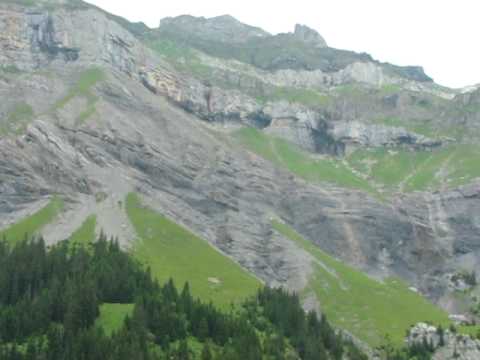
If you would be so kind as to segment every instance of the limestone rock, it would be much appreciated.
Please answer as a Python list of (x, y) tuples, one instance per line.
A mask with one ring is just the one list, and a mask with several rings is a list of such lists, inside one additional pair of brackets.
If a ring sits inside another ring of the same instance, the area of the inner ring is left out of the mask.
[(348, 147), (362, 146), (371, 147), (397, 147), (405, 145), (409, 147), (418, 148), (434, 148), (442, 145), (441, 140), (433, 140), (421, 135), (416, 134), (399, 127), (394, 127), (382, 125), (361, 123), (356, 121), (350, 122), (334, 122), (329, 132), (334, 139), (343, 143)]
[(419, 323), (412, 328), (407, 339), (409, 345), (417, 344), (419, 345), (426, 344), (430, 345), (435, 349), (433, 355), (433, 360), (448, 360), (452, 359), (469, 360), (475, 360), (480, 358), (480, 341), (472, 338), (469, 336), (453, 333), (448, 329), (443, 331), (443, 334), (434, 327), (423, 323)]
[(307, 26), (299, 24), (296, 24), (294, 34), (297, 38), (306, 43), (315, 47), (327, 47), (327, 44), (323, 37), (315, 30), (310, 28)]
[[(68, 211), (83, 217), (85, 204), (103, 213), (102, 220), (106, 228), (116, 228), (105, 206), (122, 200), (129, 191), (140, 192), (151, 207), (183, 224), (237, 261), (267, 283), (299, 290), (311, 270), (308, 254), (271, 230), (270, 215), (274, 214), (325, 251), (371, 274), (399, 276), (437, 302), (449, 293), (448, 280), (441, 275), (456, 272), (460, 264), (471, 271), (480, 265), (480, 184), (477, 180), (463, 187), (435, 192), (393, 195), (391, 200), (382, 201), (362, 191), (351, 190), (324, 183), (311, 184), (236, 145), (224, 131), (225, 125), (252, 125), (296, 143), (312, 152), (341, 155), (349, 144), (368, 146), (410, 145), (427, 146), (430, 140), (401, 129), (367, 125), (374, 118), (401, 114), (410, 119), (432, 119), (475, 127), (478, 112), (457, 112), (459, 105), (477, 105), (475, 97), (436, 100), (434, 86), (396, 75), (385, 66), (369, 61), (355, 61), (336, 71), (282, 69), (278, 71), (255, 69), (248, 65), (218, 60), (215, 73), (234, 72), (235, 86), (221, 86), (180, 70), (150, 49), (119, 22), (94, 8), (31, 9), (0, 4), (0, 64), (18, 67), (19, 75), (0, 72), (0, 113), (3, 119), (16, 101), (27, 101), (35, 115), (24, 133), (14, 137), (0, 136), (0, 223), (2, 228), (36, 209), (56, 193), (65, 197)], [(54, 108), (68, 94), (79, 71), (98, 66), (106, 72), (106, 79), (89, 90), (96, 101), (92, 120), (77, 124), (72, 114), (82, 113), (87, 102), (82, 96), (68, 103), (68, 110)], [(57, 234), (49, 227), (50, 242), (68, 236), (69, 226), (59, 226)], [(294, 99), (274, 98), (276, 87), (293, 89)], [(402, 86), (400, 93), (382, 94), (384, 84)], [(320, 98), (327, 101), (302, 102), (303, 90)], [(106, 193), (111, 200), (99, 206), (94, 199), (97, 193)], [(268, 36), (251, 29), (235, 40), (242, 41), (251, 36)], [(225, 17), (212, 23), (212, 35), (216, 27), (233, 21)], [(130, 242), (130, 230), (117, 233), (124, 243)], [(273, 95), (262, 100), (253, 91), (259, 89), (259, 95)], [(79, 58), (64, 55), (73, 49)]]
[(161, 32), (173, 32), (171, 31), (181, 32), (183, 36), (193, 36), (197, 38), (213, 41), (236, 43), (243, 43), (253, 38), (269, 36), (267, 32), (259, 28), (247, 25), (242, 23), (230, 15), (226, 15), (209, 18), (189, 16), (190, 15), (183, 15), (172, 18), (165, 18), (161, 20), (159, 30)]

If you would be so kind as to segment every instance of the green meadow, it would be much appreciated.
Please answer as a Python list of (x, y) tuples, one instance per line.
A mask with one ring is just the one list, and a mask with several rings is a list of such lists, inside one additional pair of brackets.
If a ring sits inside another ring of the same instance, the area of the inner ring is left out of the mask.
[(343, 158), (325, 157), (321, 158), (315, 157), (288, 141), (268, 135), (257, 129), (246, 127), (234, 132), (233, 136), (243, 147), (280, 167), (284, 168), (306, 180), (315, 183), (330, 183), (341, 187), (361, 190), (369, 193), (381, 199), (395, 191), (409, 192), (416, 191), (436, 190), (440, 188), (453, 187), (466, 184), (475, 179), (480, 177), (480, 146), (472, 144), (454, 144), (430, 151), (415, 151), (403, 148), (384, 149), (386, 148), (360, 149)]
[(22, 102), (16, 104), (7, 115), (4, 122), (0, 122), (0, 136), (13, 135), (19, 135), (23, 133), (27, 127), (29, 123), (33, 120), (34, 116), (34, 112), (32, 107), (28, 103)]
[(96, 112), (96, 104), (99, 100), (93, 91), (93, 87), (97, 84), (106, 79), (106, 74), (101, 68), (90, 68), (81, 72), (73, 85), (65, 96), (55, 103), (52, 110), (60, 109), (67, 105), (72, 100), (77, 97), (80, 97), (85, 99), (87, 103), (85, 108), (76, 116), (76, 124), (82, 124), (91, 116)]
[(308, 181), (315, 182), (325, 182), (348, 188), (360, 189), (373, 194), (377, 194), (376, 190), (365, 180), (358, 176), (341, 162), (335, 159), (316, 159), (307, 153), (288, 141), (267, 135), (255, 128), (243, 128), (234, 133), (234, 137), (244, 146), (249, 150), (279, 166), (287, 169), (291, 172)]
[(63, 210), (64, 204), (63, 200), (58, 197), (54, 197), (46, 206), (35, 213), (14, 224), (5, 230), (0, 231), (0, 238), (5, 238), (9, 243), (13, 244), (24, 239), (29, 236), (35, 235), (46, 225), (53, 221), (59, 213)]
[(91, 215), (82, 223), (81, 227), (74, 232), (69, 239), (70, 243), (76, 245), (83, 246), (87, 246), (93, 243), (96, 239), (96, 234), (95, 232), (97, 220), (95, 215)]
[(105, 303), (100, 306), (100, 315), (96, 321), (96, 325), (100, 327), (104, 330), (107, 335), (110, 335), (114, 332), (122, 328), (125, 318), (133, 313), (134, 305), (132, 304), (121, 304)]
[(409, 192), (414, 191), (435, 190), (441, 187), (452, 187), (466, 184), (476, 178), (480, 177), (480, 146), (471, 144), (457, 144), (431, 151), (413, 151), (405, 149), (394, 149), (390, 150), (382, 149), (359, 150), (350, 155), (347, 160), (351, 167), (362, 173), (374, 182), (388, 189)]
[(427, 322), (449, 326), (448, 314), (417, 293), (410, 290), (406, 284), (398, 279), (391, 278), (381, 282), (373, 279), (361, 272), (333, 258), (312, 243), (308, 241), (288, 226), (277, 221), (273, 221), (272, 226), (277, 231), (312, 255), (315, 260), (314, 267), (314, 272), (305, 291), (305, 296), (313, 291), (319, 300), (322, 309), (333, 324), (352, 333), (360, 339), (373, 346), (381, 345), (387, 334), (396, 345), (402, 345), (405, 334), (409, 327), (419, 322)]
[(162, 283), (172, 278), (180, 289), (188, 280), (193, 295), (227, 308), (230, 304), (238, 302), (250, 295), (254, 294), (262, 283), (232, 260), (215, 249), (207, 242), (169, 219), (143, 205), (136, 194), (129, 194), (126, 200), (126, 208), (128, 216), (136, 231), (138, 238), (133, 251), (137, 259), (151, 268), (152, 274)]

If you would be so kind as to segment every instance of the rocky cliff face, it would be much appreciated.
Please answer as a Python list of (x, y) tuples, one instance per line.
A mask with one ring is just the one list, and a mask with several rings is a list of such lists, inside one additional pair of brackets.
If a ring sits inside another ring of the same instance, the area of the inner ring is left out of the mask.
[(0, 43), (2, 51), (0, 57), (2, 64), (14, 66), (21, 70), (29, 71), (41, 69), (49, 66), (60, 67), (66, 64), (108, 64), (126, 73), (130, 76), (137, 75), (139, 67), (148, 64), (149, 57), (145, 52), (145, 48), (125, 29), (102, 13), (92, 8), (87, 7), (76, 10), (60, 7), (54, 13), (41, 8), (25, 8), (15, 5), (3, 6), (0, 22), (2, 29), (2, 36)]
[(216, 41), (224, 43), (244, 43), (252, 39), (270, 36), (271, 35), (259, 28), (246, 25), (229, 15), (225, 15), (212, 18), (201, 18), (185, 15), (174, 18), (165, 18), (161, 20), (159, 30), (163, 32), (181, 32), (183, 36), (191, 36), (208, 41)]
[(355, 147), (359, 146), (364, 147), (397, 147), (402, 145), (406, 145), (411, 147), (426, 148), (440, 147), (443, 143), (439, 140), (428, 139), (424, 136), (410, 132), (403, 128), (399, 127), (391, 127), (383, 125), (371, 124), (366, 124), (355, 121), (347, 122), (338, 121), (334, 123), (330, 132), (333, 138), (339, 142), (349, 146)]
[(327, 44), (325, 40), (316, 30), (312, 29), (305, 25), (297, 24), (295, 27), (294, 35), (299, 39), (304, 42), (314, 47), (327, 47)]
[[(270, 228), (272, 216), (276, 215), (322, 249), (377, 277), (400, 276), (453, 311), (447, 274), (478, 269), (480, 258), (480, 183), (476, 179), (461, 187), (446, 187), (437, 192), (397, 194), (381, 199), (363, 191), (343, 188), (330, 183), (311, 183), (240, 147), (229, 134), (229, 128), (252, 126), (292, 142), (315, 155), (330, 155), (339, 160), (352, 149), (393, 148), (433, 151), (447, 143), (443, 137), (422, 135), (409, 121), (433, 123), (433, 127), (478, 125), (475, 93), (458, 95), (455, 91), (439, 87), (407, 69), (392, 67), (373, 61), (369, 56), (329, 49), (319, 34), (300, 26), (294, 34), (273, 37), (263, 31), (241, 24), (229, 17), (210, 19), (180, 18), (162, 21), (161, 27), (140, 40), (115, 19), (90, 6), (26, 7), (11, 2), (0, 4), (0, 86), (2, 123), (24, 121), (24, 132), (0, 133), (0, 227), (5, 227), (38, 208), (51, 196), (59, 193), (67, 199), (67, 222), (61, 219), (44, 230), (47, 241), (53, 242), (68, 237), (91, 212), (98, 212), (99, 227), (116, 236), (127, 246), (136, 237), (132, 230), (110, 220), (118, 210), (95, 202), (96, 194), (106, 194), (113, 205), (132, 191), (140, 192), (151, 207), (185, 225), (268, 283), (301, 291), (311, 270), (310, 256)], [(232, 37), (233, 43), (246, 45), (253, 39), (275, 45), (282, 41), (308, 48), (302, 67), (274, 54), (268, 60), (274, 67), (198, 52), (212, 44), (208, 41), (223, 42)], [(169, 57), (169, 48), (152, 46), (159, 40), (176, 40), (162, 27), (188, 28), (206, 42)], [(19, 103), (28, 105), (30, 116), (19, 116), (15, 111)], [(397, 119), (399, 124), (377, 124), (370, 120), (389, 117)], [(323, 62), (310, 68), (310, 55)]]
[(480, 341), (472, 338), (469, 336), (453, 333), (449, 330), (440, 330), (430, 325), (419, 323), (411, 329), (407, 340), (410, 345), (418, 344), (419, 345), (428, 344), (434, 349), (433, 354), (433, 360), (439, 360), (457, 359), (466, 360), (472, 360), (480, 358)]

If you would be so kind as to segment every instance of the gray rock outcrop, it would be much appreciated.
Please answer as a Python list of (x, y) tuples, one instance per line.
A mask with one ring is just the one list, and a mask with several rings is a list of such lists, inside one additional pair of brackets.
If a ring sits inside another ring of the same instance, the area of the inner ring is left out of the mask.
[(329, 132), (333, 139), (344, 144), (348, 147), (356, 148), (361, 147), (397, 147), (404, 146), (418, 149), (433, 148), (441, 146), (442, 144), (441, 140), (433, 140), (421, 135), (410, 132), (403, 128), (374, 124), (367, 124), (356, 121), (350, 122), (334, 122)]
[(298, 39), (314, 47), (327, 47), (327, 44), (325, 40), (316, 30), (312, 29), (307, 26), (299, 24), (296, 24), (294, 34)]
[(181, 16), (161, 19), (159, 30), (171, 32), (174, 31), (181, 32), (183, 36), (192, 36), (206, 40), (230, 43), (243, 43), (253, 38), (264, 37), (271, 35), (259, 28), (243, 24), (232, 16), (226, 15), (209, 18), (189, 16), (190, 15), (183, 15)]
[[(276, 99), (274, 94), (264, 100), (244, 90), (241, 80), (236, 88), (209, 83), (177, 68), (150, 49), (118, 22), (94, 8), (45, 10), (40, 8), (33, 12), (20, 6), (1, 3), (0, 8), (0, 64), (16, 66), (22, 75), (0, 75), (0, 112), (3, 120), (14, 102), (25, 101), (33, 108), (34, 115), (25, 132), (16, 136), (0, 136), (0, 228), (4, 227), (34, 210), (56, 193), (66, 197), (68, 210), (80, 218), (88, 213), (82, 204), (91, 204), (92, 211), (104, 211), (94, 202), (95, 194), (104, 193), (110, 198), (106, 205), (122, 200), (129, 191), (140, 192), (152, 208), (172, 218), (201, 236), (269, 284), (282, 285), (296, 290), (304, 284), (310, 270), (308, 255), (271, 229), (271, 214), (278, 216), (308, 239), (329, 253), (379, 277), (394, 275), (401, 277), (437, 302), (449, 293), (448, 281), (440, 275), (455, 272), (462, 263), (471, 270), (480, 267), (480, 184), (477, 180), (466, 186), (434, 193), (397, 194), (385, 201), (361, 191), (351, 190), (325, 183), (311, 184), (238, 146), (223, 130), (231, 124), (256, 126), (266, 132), (293, 141), (309, 151), (340, 156), (351, 142), (361, 146), (385, 146), (390, 145), (435, 146), (429, 139), (399, 128), (365, 125), (374, 116), (397, 115), (442, 121), (451, 113), (451, 100), (433, 97), (434, 87), (389, 74), (378, 64), (367, 62), (352, 63), (323, 79), (325, 72), (287, 69), (276, 71), (255, 70), (254, 77), (269, 87), (280, 85), (300, 89), (302, 84), (311, 84), (317, 100), (302, 102), (294, 92), (294, 99)], [(80, 71), (91, 67), (100, 68), (106, 73), (105, 80), (64, 104)], [(386, 79), (430, 89), (428, 93), (407, 91), (391, 94), (378, 86)], [(91, 98), (95, 101), (92, 118), (76, 123)], [(61, 234), (52, 234), (51, 241), (67, 236), (74, 230), (63, 224)], [(132, 240), (131, 229), (117, 232), (124, 244)], [(454, 100), (455, 106), (463, 102), (475, 105), (476, 99), (470, 95), (469, 99), (459, 97)], [(103, 216), (105, 228), (114, 228), (108, 213)], [(467, 113), (461, 119), (467, 124), (479, 115)], [(230, 18), (215, 20), (216, 27), (230, 22)], [(254, 71), (237, 66), (236, 75)], [(455, 125), (458, 117), (448, 117)]]
[(470, 336), (454, 333), (447, 329), (440, 332), (436, 327), (423, 323), (419, 323), (412, 328), (407, 339), (408, 345), (422, 345), (426, 344), (430, 346), (434, 349), (433, 354), (433, 360), (449, 360), (453, 359), (468, 360), (476, 360), (480, 358), (480, 341), (476, 339), (472, 339)]

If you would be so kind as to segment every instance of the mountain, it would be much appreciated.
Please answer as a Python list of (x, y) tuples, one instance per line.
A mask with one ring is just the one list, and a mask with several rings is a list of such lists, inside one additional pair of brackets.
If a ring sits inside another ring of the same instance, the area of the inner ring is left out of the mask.
[(236, 19), (229, 15), (225, 15), (212, 18), (200, 18), (187, 15), (171, 18), (165, 18), (160, 21), (159, 31), (168, 33), (177, 34), (186, 38), (198, 37), (199, 41), (208, 41), (226, 44), (239, 44), (246, 43), (256, 38), (269, 37), (270, 34), (259, 28), (249, 26), (240, 22)]
[[(203, 359), (257, 360), (263, 358), (363, 360), (368, 359), (350, 340), (346, 339), (331, 326), (325, 317), (318, 317), (314, 312), (304, 313), (298, 297), (281, 289), (259, 289), (255, 296), (244, 299), (236, 311), (227, 312), (193, 297), (187, 282), (179, 292), (172, 280), (160, 285), (141, 264), (120, 249), (118, 243), (107, 241), (102, 235), (87, 247), (77, 247), (66, 241), (47, 249), (43, 241), (25, 242), (11, 248), (0, 242), (0, 260), (2, 264), (0, 328), (0, 356), (1, 360), (54, 359), (101, 359), (106, 360), (129, 359), (142, 360)], [(32, 266), (25, 266), (25, 258), (30, 258)]]
[(448, 325), (448, 314), (471, 313), (478, 289), (474, 277), (480, 258), (480, 185), (479, 148), (480, 126), (480, 89), (460, 91), (439, 86), (418, 66), (402, 67), (377, 61), (369, 55), (331, 48), (317, 31), (298, 25), (293, 33), (273, 35), (227, 16), (209, 19), (184, 16), (162, 20), (156, 30), (134, 24), (81, 1), (71, 0), (56, 1), (2, 0), (0, 6), (0, 233), (13, 243), (30, 234), (42, 234), (49, 245), (80, 234), (92, 238), (102, 230), (150, 265), (160, 280), (173, 276), (183, 281), (193, 275), (192, 290), (205, 299), (216, 301), (222, 306), (254, 292), (260, 282), (301, 293), (305, 308), (324, 311), (336, 324), (372, 347), (380, 344), (386, 332), (400, 345), (407, 327), (423, 320)]

